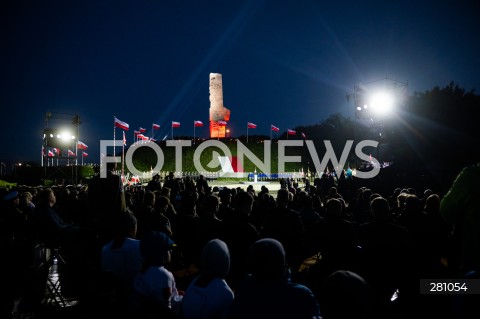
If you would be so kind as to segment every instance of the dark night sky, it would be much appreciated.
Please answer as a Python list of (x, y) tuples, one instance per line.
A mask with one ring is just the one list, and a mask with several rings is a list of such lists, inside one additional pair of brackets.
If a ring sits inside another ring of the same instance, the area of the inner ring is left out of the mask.
[[(250, 133), (270, 135), (270, 123), (280, 127), (282, 131), (300, 125), (313, 125), (335, 113), (353, 117), (353, 103), (346, 100), (345, 95), (353, 90), (354, 84), (388, 77), (408, 83), (409, 93), (447, 86), (452, 80), (467, 90), (480, 88), (480, 24), (478, 20), (478, 4), (462, 1), (329, 1), (295, 0), (208, 1), (4, 1), (0, 6), (0, 103), (2, 118), (3, 145), (0, 149), (0, 160), (9, 163), (23, 161), (40, 161), (45, 112), (77, 113), (81, 116), (80, 139), (89, 146), (89, 162), (99, 162), (99, 139), (113, 139), (113, 115), (130, 124), (127, 139), (132, 142), (134, 129), (145, 127), (149, 136), (153, 121), (163, 127), (154, 136), (159, 139), (170, 133), (170, 121), (180, 121), (182, 126), (174, 131), (174, 135), (193, 135), (193, 120), (208, 122), (209, 96), (209, 72), (223, 73), (224, 105), (232, 111), (230, 125), (233, 136), (245, 134), (247, 121), (257, 124), (258, 128)], [(208, 127), (197, 128), (197, 136), (207, 137)]]

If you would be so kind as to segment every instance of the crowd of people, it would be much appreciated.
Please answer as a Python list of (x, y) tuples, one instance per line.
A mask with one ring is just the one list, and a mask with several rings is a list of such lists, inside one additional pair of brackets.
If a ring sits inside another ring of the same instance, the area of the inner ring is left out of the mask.
[(0, 190), (2, 201), (0, 230), (3, 258), (1, 264), (9, 297), (2, 300), (2, 318), (7, 318), (15, 307), (35, 311), (43, 299), (31, 291), (38, 291), (45, 283), (32, 277), (34, 248), (57, 249), (65, 260), (65, 269), (60, 269), (61, 291), (78, 297), (80, 306), (103, 315), (121, 314), (147, 318), (367, 318), (467, 317), (472, 303), (469, 295), (437, 295), (419, 294), (420, 279), (450, 279), (477, 278), (480, 267), (480, 217), (478, 205), (480, 165), (464, 168), (446, 195), (427, 189), (418, 189), (413, 185), (398, 186), (393, 192), (371, 187), (345, 188), (328, 176), (300, 187), (297, 183), (282, 181), (280, 190), (272, 194), (266, 185), (258, 192), (252, 186), (245, 188), (211, 187), (202, 175), (196, 181), (189, 177), (175, 178), (172, 173), (163, 181), (157, 175), (145, 186), (124, 186), (119, 176), (109, 172), (106, 179), (97, 176), (81, 187), (20, 187)]

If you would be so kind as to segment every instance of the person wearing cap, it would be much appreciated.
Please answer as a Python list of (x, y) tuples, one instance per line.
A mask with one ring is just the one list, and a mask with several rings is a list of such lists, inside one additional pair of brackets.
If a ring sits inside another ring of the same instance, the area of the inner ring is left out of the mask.
[(230, 265), (230, 256), (228, 247), (225, 242), (218, 239), (212, 239), (203, 247), (201, 258), (200, 275), (194, 278), (186, 290), (185, 295), (182, 302), (181, 313), (184, 319), (218, 319), (225, 318), (234, 297), (234, 294), (225, 279), (229, 271)]
[(143, 259), (143, 264), (141, 269), (134, 279), (134, 292), (133, 301), (139, 311), (150, 313), (163, 313), (173, 315), (172, 306), (175, 306), (177, 301), (182, 299), (181, 292), (177, 291), (174, 275), (165, 267), (171, 260), (171, 252), (174, 246), (174, 242), (164, 233), (157, 231), (147, 231), (140, 240), (140, 252)]

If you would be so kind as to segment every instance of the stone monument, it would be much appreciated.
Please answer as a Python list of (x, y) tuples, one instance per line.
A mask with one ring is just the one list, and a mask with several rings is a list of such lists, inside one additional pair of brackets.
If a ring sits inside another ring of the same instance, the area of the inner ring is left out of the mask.
[[(230, 110), (223, 106), (223, 91), (222, 74), (218, 73), (210, 73), (209, 88), (210, 97), (209, 95), (210, 103), (209, 116), (210, 124), (210, 138), (222, 138), (226, 137), (226, 126), (224, 122), (229, 121), (230, 117)], [(219, 125), (219, 120), (221, 122)]]

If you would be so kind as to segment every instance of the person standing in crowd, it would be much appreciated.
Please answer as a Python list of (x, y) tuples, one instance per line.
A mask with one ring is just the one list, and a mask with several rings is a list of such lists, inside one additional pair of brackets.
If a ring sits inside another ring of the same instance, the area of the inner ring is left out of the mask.
[(208, 182), (204, 176), (205, 175), (200, 175), (195, 185), (197, 192), (202, 192), (206, 193), (209, 189), (209, 185)]
[(98, 240), (101, 247), (115, 237), (113, 225), (111, 221), (117, 217), (122, 213), (126, 211), (126, 204), (124, 188), (121, 177), (113, 172), (113, 163), (109, 163), (106, 173), (106, 178), (102, 178), (99, 173), (93, 177), (88, 186), (88, 213), (90, 214), (93, 226), (98, 236)]
[(290, 193), (287, 189), (279, 189), (277, 193), (277, 206), (268, 211), (265, 217), (263, 233), (265, 237), (275, 238), (281, 242), (286, 252), (287, 264), (294, 269), (296, 269), (303, 259), (303, 252), (305, 236), (305, 229), (300, 214), (289, 207), (290, 199), (289, 197)]
[(240, 191), (233, 197), (233, 213), (229, 216), (224, 218), (224, 231), (221, 239), (226, 242), (229, 248), (231, 256), (231, 269), (227, 277), (227, 281), (232, 288), (235, 289), (246, 272), (246, 261), (249, 249), (251, 245), (261, 238), (261, 236), (257, 228), (249, 221), (249, 217), (252, 210), (254, 200), (252, 195), (245, 191)]
[(451, 260), (449, 260), (449, 266), (454, 267), (454, 270), (460, 277), (471, 271), (480, 271), (480, 183), (480, 163), (473, 165), (464, 167), (458, 175), (447, 193), (440, 202), (440, 212), (442, 216), (446, 221), (454, 226), (454, 243), (455, 247), (451, 250), (458, 252), (458, 256), (451, 256)]

